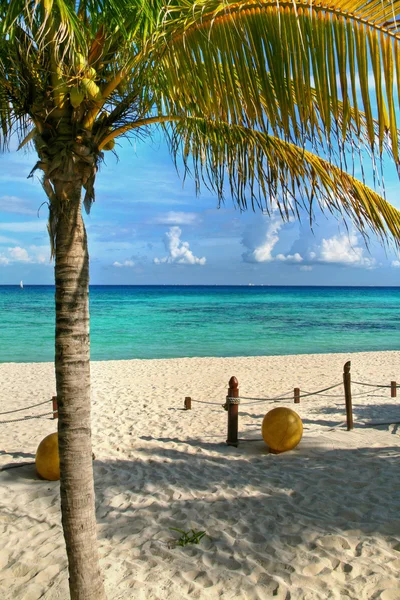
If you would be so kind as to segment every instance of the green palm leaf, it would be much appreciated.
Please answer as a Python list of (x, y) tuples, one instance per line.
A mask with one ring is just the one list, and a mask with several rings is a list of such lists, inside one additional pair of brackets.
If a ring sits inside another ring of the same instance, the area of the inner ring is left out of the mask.
[(196, 118), (182, 118), (173, 123), (169, 136), (172, 152), (178, 162), (181, 156), (186, 171), (193, 174), (197, 182), (203, 180), (223, 201), (227, 190), (236, 199), (241, 209), (257, 207), (270, 214), (277, 209), (286, 221), (292, 216), (299, 217), (300, 210), (306, 210), (313, 221), (313, 205), (317, 204), (323, 212), (328, 211), (338, 216), (348, 217), (366, 238), (371, 230), (383, 240), (389, 231), (398, 246), (400, 241), (400, 212), (373, 190), (347, 173), (311, 152), (279, 138), (246, 127)]
[[(164, 18), (164, 29), (158, 49), (161, 57), (159, 65), (166, 80), (166, 94), (171, 105), (186, 107), (195, 114), (217, 119), (222, 115), (226, 120), (265, 129), (266, 116), (269, 127), (274, 125), (278, 113), (283, 136), (299, 141), (303, 135), (310, 135), (314, 142), (320, 135), (319, 127), (329, 142), (339, 127), (344, 139), (350, 131), (352, 120), (358, 126), (358, 106), (364, 112), (370, 149), (379, 157), (383, 152), (385, 137), (389, 137), (395, 162), (399, 164), (398, 137), (395, 99), (400, 93), (400, 79), (395, 77), (395, 64), (399, 65), (400, 21), (400, 1), (357, 0), (350, 2), (339, 0), (324, 1), (274, 0), (231, 2), (203, 0), (192, 4), (192, 12), (184, 11), (181, 3), (171, 8)], [(316, 123), (311, 98), (313, 88), (318, 103), (320, 120)], [(372, 107), (375, 102), (377, 106), (379, 129), (375, 130)], [(343, 104), (346, 117), (338, 121), (338, 100)], [(290, 92), (287, 81), (293, 81), (294, 98)], [(374, 86), (368, 83), (372, 76)]]
[[(236, 151), (241, 161), (244, 146), (238, 145), (233, 126), (287, 143), (307, 156), (306, 148), (321, 161), (329, 159), (334, 185), (339, 186), (339, 176), (349, 185), (343, 166), (358, 159), (357, 152), (372, 152), (373, 166), (385, 151), (399, 164), (397, 121), (400, 71), (398, 18), (400, 14), (400, 0), (382, 4), (379, 0), (315, 2), (292, 0), (229, 1), (201, 0), (178, 0), (171, 2), (135, 0), (44, 0), (37, 2), (22, 0), (0, 0), (0, 13), (3, 18), (0, 39), (0, 119), (3, 142), (16, 130), (23, 145), (31, 136), (41, 148), (40, 169), (48, 163), (49, 131), (56, 131), (60, 124), (72, 120), (74, 128), (66, 124), (64, 136), (76, 129), (80, 144), (83, 136), (100, 160), (100, 151), (115, 137), (133, 132), (140, 135), (148, 132), (148, 125), (180, 117), (179, 123), (205, 119), (216, 127), (220, 122), (232, 162)], [(272, 190), (261, 178), (265, 174), (256, 161), (247, 161), (246, 169), (238, 169), (230, 191), (241, 207), (251, 179), (259, 182), (258, 203), (265, 205)], [(209, 181), (219, 193), (221, 182), (211, 162), (208, 166)], [(327, 185), (312, 183), (312, 202), (317, 192), (326, 194)], [(271, 170), (279, 152), (267, 154), (264, 141), (264, 153)], [(95, 196), (92, 184), (86, 198), (88, 207)], [(303, 177), (313, 180), (317, 168), (314, 163), (314, 175), (306, 170)], [(289, 169), (286, 176), (299, 178), (301, 174)], [(72, 93), (76, 99), (76, 108), (71, 111)], [(283, 189), (289, 190), (289, 180), (284, 179)], [(355, 211), (344, 211), (356, 219)], [(375, 84), (372, 90), (368, 83), (372, 78)], [(48, 173), (45, 187), (50, 191)], [(275, 173), (283, 172), (280, 163)], [(190, 152), (197, 153), (193, 142)], [(360, 191), (353, 197), (362, 199)], [(28, 137), (34, 126), (36, 133)], [(175, 134), (181, 125), (175, 125)]]

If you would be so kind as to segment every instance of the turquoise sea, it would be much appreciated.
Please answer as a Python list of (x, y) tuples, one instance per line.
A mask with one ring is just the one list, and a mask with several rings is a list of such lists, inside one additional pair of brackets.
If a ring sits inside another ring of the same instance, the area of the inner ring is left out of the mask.
[[(91, 353), (94, 360), (207, 356), (242, 356), (392, 350), (400, 350), (400, 288), (323, 287), (137, 286), (90, 286), (91, 317)], [(22, 289), (16, 286), (0, 286), (0, 362), (31, 362), (52, 361), (54, 357), (54, 288), (50, 286), (27, 286)]]

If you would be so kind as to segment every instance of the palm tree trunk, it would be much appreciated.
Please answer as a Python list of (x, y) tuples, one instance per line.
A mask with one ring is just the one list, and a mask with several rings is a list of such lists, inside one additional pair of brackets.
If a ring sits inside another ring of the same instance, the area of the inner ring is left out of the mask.
[(92, 460), (91, 437), (89, 309), (88, 303), (89, 263), (86, 233), (81, 212), (81, 181), (58, 181), (54, 185), (58, 208), (56, 225), (55, 246), (56, 320), (55, 363), (59, 417), (58, 426), (61, 479), (60, 481), (62, 522), (68, 558), (70, 594), (72, 600), (105, 600), (103, 582), (99, 566), (96, 533), (95, 500)]

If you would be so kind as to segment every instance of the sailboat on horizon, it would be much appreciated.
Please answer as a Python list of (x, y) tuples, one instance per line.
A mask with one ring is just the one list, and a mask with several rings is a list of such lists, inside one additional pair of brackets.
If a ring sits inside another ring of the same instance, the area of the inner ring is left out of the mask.
[(24, 285), (23, 287), (23, 282), (21, 279), (20, 284), (20, 288), (23, 289)]

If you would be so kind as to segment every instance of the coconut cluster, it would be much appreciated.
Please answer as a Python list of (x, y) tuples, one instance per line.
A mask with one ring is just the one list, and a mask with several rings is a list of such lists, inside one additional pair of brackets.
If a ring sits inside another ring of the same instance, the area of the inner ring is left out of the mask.
[(79, 78), (79, 84), (69, 88), (70, 103), (74, 108), (78, 108), (85, 99), (97, 101), (101, 99), (101, 92), (99, 87), (95, 81), (98, 78), (96, 69), (88, 65), (85, 57), (77, 52), (75, 62), (75, 68)]

